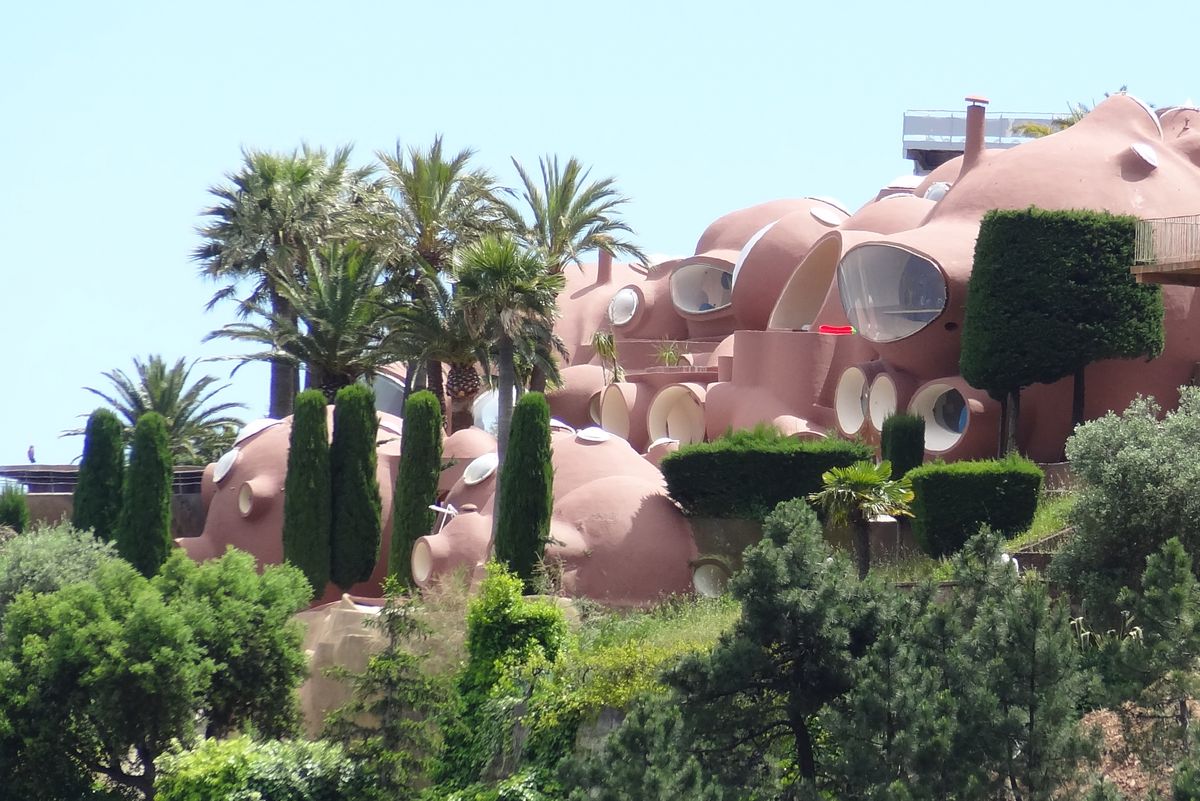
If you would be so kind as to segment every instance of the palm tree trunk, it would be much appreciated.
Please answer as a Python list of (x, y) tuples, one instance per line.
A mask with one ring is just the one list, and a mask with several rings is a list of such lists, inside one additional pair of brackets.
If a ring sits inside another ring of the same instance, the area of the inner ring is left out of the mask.
[[(292, 413), (298, 385), (298, 367), (284, 362), (272, 361), (270, 367), (269, 418), (281, 419)], [(275, 314), (287, 317), (295, 322), (296, 315), (289, 303), (272, 288), (270, 294), (272, 309)]]
[(426, 362), (426, 370), (428, 390), (434, 394), (438, 401), (442, 414), (443, 426), (448, 419), (444, 386), (444, 372), (442, 362), (435, 359), (431, 359)]
[(1079, 426), (1084, 422), (1085, 407), (1085, 375), (1086, 365), (1079, 367), (1074, 374), (1073, 387), (1072, 428)]
[(870, 548), (870, 522), (864, 518), (854, 521), (853, 525), (856, 542), (856, 561), (859, 580), (864, 580), (869, 573), (871, 561)]
[(506, 452), (513, 409), (513, 392), (515, 384), (514, 345), (512, 338), (505, 335), (498, 342), (498, 394), (497, 452), (499, 465), (502, 469)]

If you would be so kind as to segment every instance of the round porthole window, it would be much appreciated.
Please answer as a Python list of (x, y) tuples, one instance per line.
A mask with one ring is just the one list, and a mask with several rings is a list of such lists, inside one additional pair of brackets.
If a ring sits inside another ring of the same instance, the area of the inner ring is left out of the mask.
[(945, 384), (932, 384), (921, 389), (914, 397), (909, 408), (910, 412), (923, 417), (926, 423), (925, 444), (928, 450), (938, 452), (949, 450), (961, 440), (970, 423), (970, 410), (966, 399), (958, 389)]
[(838, 425), (845, 434), (853, 435), (861, 429), (869, 412), (869, 392), (865, 373), (859, 367), (850, 367), (844, 372), (839, 380), (835, 393), (835, 405)]
[(463, 474), (463, 480), (466, 485), (473, 486), (481, 483), (490, 477), (496, 472), (498, 465), (498, 453), (490, 452), (477, 457), (468, 465)]
[(640, 303), (640, 294), (633, 286), (626, 286), (615, 293), (609, 303), (607, 311), (607, 315), (611, 324), (619, 326), (628, 324), (637, 313)]
[(697, 593), (702, 597), (711, 598), (719, 597), (725, 593), (730, 576), (728, 571), (721, 564), (710, 562), (706, 562), (695, 567), (693, 571), (693, 585)]

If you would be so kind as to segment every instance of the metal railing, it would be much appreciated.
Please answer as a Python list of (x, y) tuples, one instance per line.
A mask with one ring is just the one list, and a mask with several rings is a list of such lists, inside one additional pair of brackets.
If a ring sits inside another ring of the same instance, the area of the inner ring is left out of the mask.
[(1155, 265), (1200, 262), (1200, 215), (1140, 220), (1136, 223), (1134, 265)]

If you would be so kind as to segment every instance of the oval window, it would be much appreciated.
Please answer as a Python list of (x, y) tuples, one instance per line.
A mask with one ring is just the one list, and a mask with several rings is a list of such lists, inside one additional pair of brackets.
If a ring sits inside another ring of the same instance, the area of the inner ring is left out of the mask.
[(707, 264), (692, 263), (684, 265), (676, 269), (671, 278), (672, 303), (679, 311), (690, 314), (706, 313), (723, 309), (730, 305), (732, 298), (733, 277), (731, 273), (721, 268)]
[(849, 251), (842, 259), (837, 268), (839, 295), (847, 317), (861, 335), (872, 342), (883, 343), (903, 339), (923, 329), (942, 313), (947, 301), (947, 286), (942, 272), (932, 261), (904, 249), (888, 245), (865, 245)]

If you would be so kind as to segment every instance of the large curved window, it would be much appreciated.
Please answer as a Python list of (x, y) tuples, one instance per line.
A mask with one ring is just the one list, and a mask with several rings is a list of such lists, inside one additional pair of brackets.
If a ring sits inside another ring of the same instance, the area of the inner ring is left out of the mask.
[(681, 312), (693, 314), (719, 310), (729, 306), (732, 298), (733, 275), (729, 272), (713, 265), (693, 263), (684, 265), (675, 270), (671, 278), (671, 288), (673, 305)]
[(840, 298), (848, 319), (865, 338), (874, 342), (890, 342), (912, 335), (933, 321), (946, 305), (947, 293), (945, 280), (939, 268), (932, 261), (900, 248), (887, 245), (865, 245), (852, 250), (843, 257), (837, 269)]

